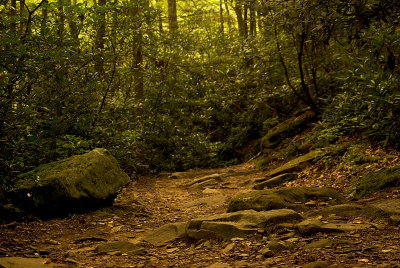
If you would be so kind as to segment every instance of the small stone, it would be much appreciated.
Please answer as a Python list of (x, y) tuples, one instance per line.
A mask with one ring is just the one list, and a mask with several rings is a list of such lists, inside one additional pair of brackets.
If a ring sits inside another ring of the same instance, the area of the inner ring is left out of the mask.
[(274, 256), (274, 252), (270, 249), (267, 247), (265, 247), (258, 252), (263, 255), (263, 256), (269, 258), (267, 257), (271, 257)]
[(204, 195), (205, 194), (220, 194), (221, 192), (215, 189), (207, 188), (202, 191)]
[(66, 258), (64, 261), (64, 262), (72, 264), (78, 265), (81, 264), (77, 261), (71, 258)]
[(175, 252), (179, 250), (178, 248), (170, 248), (166, 250), (167, 253), (171, 253)]
[(236, 244), (235, 243), (231, 243), (227, 245), (222, 251), (223, 253), (227, 254), (235, 248)]
[(307, 206), (316, 206), (317, 204), (317, 202), (313, 200), (311, 200), (307, 202), (304, 204)]
[(299, 238), (295, 237), (291, 238), (290, 238), (286, 240), (286, 241), (290, 243), (294, 243), (300, 240)]
[[(119, 251), (110, 251), (112, 252), (107, 252), (107, 255), (114, 256), (119, 256), (124, 255)], [(127, 253), (126, 255), (128, 255)]]
[(120, 226), (116, 226), (112, 228), (110, 232), (113, 233), (115, 233), (120, 232), (123, 227), (122, 225)]
[(52, 245), (61, 245), (61, 243), (55, 240), (50, 239), (45, 241), (47, 242), (45, 243)]
[(396, 225), (400, 225), (400, 215), (392, 215), (390, 218), (389, 222), (391, 223), (389, 224)]

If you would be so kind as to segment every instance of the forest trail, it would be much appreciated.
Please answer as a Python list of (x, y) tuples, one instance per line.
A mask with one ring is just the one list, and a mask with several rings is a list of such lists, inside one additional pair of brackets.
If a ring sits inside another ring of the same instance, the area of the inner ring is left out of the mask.
[[(29, 261), (29, 267), (211, 267), (301, 267), (310, 267), (356, 267), (400, 267), (400, 228), (383, 220), (368, 221), (357, 217), (336, 217), (334, 220), (355, 225), (369, 224), (369, 228), (337, 233), (315, 233), (303, 235), (285, 229), (267, 234), (262, 230), (244, 238), (234, 238), (229, 240), (213, 239), (178, 239), (164, 246), (157, 247), (145, 242), (136, 242), (155, 229), (166, 224), (184, 222), (200, 217), (225, 213), (230, 200), (238, 194), (250, 192), (249, 181), (265, 177), (266, 172), (254, 169), (252, 164), (247, 163), (226, 168), (201, 170), (169, 174), (162, 174), (157, 177), (141, 177), (136, 181), (131, 183), (117, 198), (114, 206), (83, 214), (73, 214), (63, 218), (50, 219), (45, 221), (35, 220), (30, 222), (14, 223), (0, 226), (0, 256), (21, 257), (13, 259), (0, 258), (0, 263), (6, 267), (18, 267), (5, 265), (6, 260), (24, 265)], [(223, 181), (207, 187), (188, 187), (193, 180), (217, 173)], [(281, 241), (291, 243), (290, 247), (266, 249), (267, 245), (271, 248), (271, 241)], [(112, 250), (101, 250), (102, 245), (118, 244), (120, 248)], [(314, 243), (327, 243), (321, 247), (306, 247)]]

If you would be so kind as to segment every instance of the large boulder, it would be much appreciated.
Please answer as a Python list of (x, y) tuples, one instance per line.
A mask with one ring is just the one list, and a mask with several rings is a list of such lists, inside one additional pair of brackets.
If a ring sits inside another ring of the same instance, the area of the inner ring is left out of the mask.
[(30, 172), (21, 175), (11, 194), (11, 198), (21, 207), (31, 212), (40, 214), (57, 213), (62, 213), (77, 209), (84, 209), (101, 205), (110, 205), (124, 186), (128, 184), (130, 180), (128, 175), (124, 173), (113, 156), (106, 149), (98, 148), (85, 154), (73, 156), (62, 160), (42, 165)]
[(308, 210), (304, 204), (311, 200), (319, 200), (333, 204), (342, 203), (345, 201), (344, 197), (332, 188), (306, 187), (285, 187), (285, 188), (254, 191), (241, 194), (233, 198), (229, 204), (228, 208), (228, 212), (252, 209), (258, 211), (288, 208), (298, 211)]

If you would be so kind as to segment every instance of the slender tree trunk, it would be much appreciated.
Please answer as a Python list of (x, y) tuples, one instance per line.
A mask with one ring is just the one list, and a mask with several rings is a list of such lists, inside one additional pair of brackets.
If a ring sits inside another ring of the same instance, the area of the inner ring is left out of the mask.
[(104, 8), (106, 4), (106, 0), (98, 0), (98, 6), (100, 10), (98, 13), (98, 17), (96, 34), (95, 45), (95, 69), (100, 75), (104, 74), (104, 46), (105, 30), (106, 26), (105, 13)]
[(117, 8), (118, 4), (118, 0), (114, 0), (114, 4), (113, 2), (114, 7), (112, 11), (112, 17), (111, 34), (111, 41), (114, 46), (116, 45), (116, 37), (117, 31), (118, 17)]
[[(11, 4), (10, 8), (9, 15), (12, 20), (15, 20), (17, 13), (17, 1), (15, 0), (11, 0)], [(17, 23), (13, 22), (10, 27), (11, 31), (14, 32), (16, 31), (16, 24)]]
[(219, 9), (220, 15), (220, 30), (221, 34), (224, 34), (224, 24), (223, 9), (223, 5), (222, 0), (220, 0), (219, 5), (220, 11)]
[(240, 4), (236, 3), (235, 4), (233, 7), (236, 14), (238, 26), (239, 31), (239, 35), (244, 38), (245, 36), (245, 26), (242, 11), (242, 6)]
[(64, 7), (64, 3), (63, 0), (58, 0), (58, 32), (59, 40), (60, 44), (62, 44), (64, 39), (65, 21)]
[(21, 36), (24, 35), (26, 22), (25, 17), (25, 0), (20, 0), (19, 3), (20, 3), (19, 8), (20, 23), (19, 24), (19, 31)]
[(158, 24), (159, 32), (162, 33), (163, 33), (164, 29), (163, 31), (163, 25), (162, 18), (161, 14), (158, 18)]
[(318, 112), (318, 108), (311, 94), (309, 86), (306, 84), (305, 79), (303, 64), (304, 47), (306, 36), (306, 35), (303, 27), (303, 31), (300, 36), (298, 53), (297, 58), (301, 84), (302, 90), (306, 97), (306, 101), (315, 112)]
[[(132, 23), (135, 25), (134, 30), (133, 54), (133, 68), (134, 90), (136, 99), (142, 101), (144, 98), (144, 93), (143, 60), (143, 55), (142, 48), (143, 50), (142, 44), (143, 40), (142, 25), (141, 18), (138, 17), (141, 12), (142, 7), (137, 3), (132, 9)], [(139, 108), (139, 113), (141, 113)]]
[(69, 4), (69, 9), (70, 9), (67, 15), (68, 17), (68, 22), (70, 30), (70, 34), (72, 39), (77, 46), (78, 47), (79, 47), (79, 43), (78, 34), (79, 34), (77, 24), (76, 22), (75, 9), (77, 2), (77, 0), (71, 0), (67, 3)]
[(244, 37), (246, 40), (248, 37), (248, 7), (247, 2), (244, 6), (243, 19)]
[(169, 27), (170, 31), (174, 31), (178, 29), (177, 12), (176, 0), (168, 0), (168, 15)]
[(256, 36), (256, 5), (255, 0), (251, 0), (250, 7), (250, 36)]
[(42, 8), (42, 13), (41, 30), (41, 34), (44, 35), (47, 28), (48, 14), (48, 0), (45, 0), (44, 4)]
[(225, 7), (227, 15), (227, 19), (228, 29), (230, 37), (232, 37), (232, 23), (231, 19), (230, 12), (227, 0), (224, 0)]

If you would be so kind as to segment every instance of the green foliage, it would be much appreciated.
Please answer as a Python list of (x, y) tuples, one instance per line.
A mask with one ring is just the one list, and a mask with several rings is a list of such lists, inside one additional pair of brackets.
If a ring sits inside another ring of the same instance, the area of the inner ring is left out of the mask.
[(264, 133), (268, 133), (268, 131), (274, 127), (279, 124), (279, 118), (277, 117), (272, 117), (270, 118), (269, 118), (263, 122), (263, 131)]
[(182, 2), (178, 9), (179, 25), (178, 31), (168, 31), (166, 3), (147, 1), (107, 1), (105, 5), (84, 1), (76, 4), (60, 1), (46, 3), (28, 1), (21, 14), (6, 6), (0, 7), (0, 175), (2, 188), (18, 175), (41, 164), (100, 147), (108, 148), (128, 173), (167, 170), (182, 170), (198, 167), (217, 166), (237, 163), (247, 158), (255, 142), (276, 126), (282, 118), (292, 118), (295, 112), (311, 104), (322, 114), (322, 120), (303, 145), (289, 144), (284, 154), (290, 158), (314, 148), (325, 146), (350, 133), (360, 132), (384, 144), (399, 145), (400, 122), (399, 63), (400, 44), (399, 19), (396, 15), (400, 8), (396, 1), (382, 1), (368, 0), (362, 8), (354, 2), (332, 1), (301, 1), (291, 2), (258, 1), (255, 32), (239, 33), (233, 6), (238, 5), (245, 9), (244, 1), (228, 1), (229, 14), (223, 9), (224, 31), (221, 31), (218, 2), (190, 1)]
[(391, 187), (395, 187), (400, 185), (400, 168), (392, 168), (390, 169), (384, 169), (375, 173), (366, 176), (361, 179), (356, 187), (356, 192), (357, 196), (362, 197), (380, 190)]

